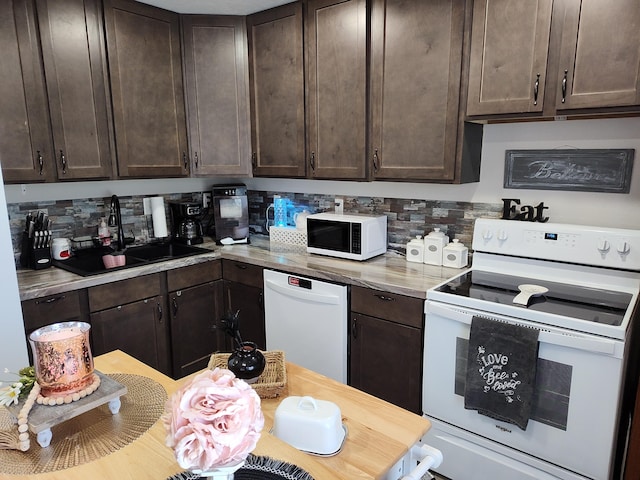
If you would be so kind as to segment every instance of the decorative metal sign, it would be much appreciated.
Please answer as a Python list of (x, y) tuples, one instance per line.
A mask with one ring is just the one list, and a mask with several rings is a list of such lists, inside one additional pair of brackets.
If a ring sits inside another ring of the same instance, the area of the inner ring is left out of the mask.
[(617, 193), (629, 193), (635, 149), (556, 149), (554, 150), (506, 150), (505, 159), (504, 188), (581, 191)]

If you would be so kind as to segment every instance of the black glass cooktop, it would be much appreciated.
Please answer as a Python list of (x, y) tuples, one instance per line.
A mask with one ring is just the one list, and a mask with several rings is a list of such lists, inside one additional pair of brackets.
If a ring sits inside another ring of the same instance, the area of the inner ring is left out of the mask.
[[(435, 290), (440, 292), (537, 311), (603, 324), (615, 326), (620, 326), (632, 299), (632, 295), (628, 293), (593, 288), (549, 281), (527, 279), (527, 278), (480, 271), (470, 270)], [(513, 303), (514, 298), (520, 291), (517, 286), (525, 284), (533, 284), (548, 288), (548, 292), (543, 295), (531, 297), (527, 307)]]

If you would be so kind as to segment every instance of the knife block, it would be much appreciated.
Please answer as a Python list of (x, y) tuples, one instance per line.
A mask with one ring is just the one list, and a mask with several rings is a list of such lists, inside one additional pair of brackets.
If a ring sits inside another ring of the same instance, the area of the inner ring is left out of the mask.
[(29, 238), (25, 232), (22, 239), (22, 243), (20, 261), (21, 266), (25, 268), (30, 268), (38, 270), (50, 267), (52, 265), (50, 249), (47, 245), (47, 247), (34, 248), (33, 243), (33, 238)]

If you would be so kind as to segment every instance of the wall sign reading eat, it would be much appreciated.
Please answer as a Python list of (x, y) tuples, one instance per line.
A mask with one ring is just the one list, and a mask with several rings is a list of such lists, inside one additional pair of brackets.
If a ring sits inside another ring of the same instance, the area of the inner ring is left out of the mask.
[(503, 219), (512, 220), (517, 220), (545, 223), (550, 219), (542, 214), (547, 208), (542, 201), (537, 206), (525, 205), (520, 207), (520, 199), (503, 198)]

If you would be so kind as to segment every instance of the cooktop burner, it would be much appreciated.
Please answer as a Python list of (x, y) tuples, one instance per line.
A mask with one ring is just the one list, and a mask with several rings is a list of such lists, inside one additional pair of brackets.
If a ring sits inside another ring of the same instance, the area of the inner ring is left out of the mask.
[[(540, 280), (476, 270), (470, 270), (435, 289), (439, 292), (522, 308), (613, 326), (620, 326), (632, 299), (632, 295), (627, 293)], [(539, 296), (531, 296), (527, 306), (523, 306), (513, 303), (513, 299), (520, 292), (518, 285), (537, 285), (547, 288), (548, 292)]]

